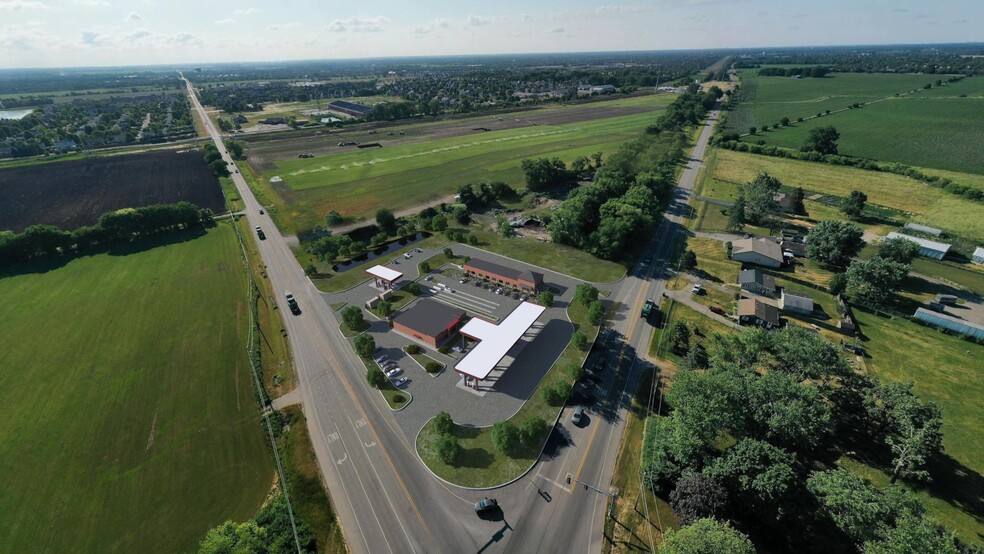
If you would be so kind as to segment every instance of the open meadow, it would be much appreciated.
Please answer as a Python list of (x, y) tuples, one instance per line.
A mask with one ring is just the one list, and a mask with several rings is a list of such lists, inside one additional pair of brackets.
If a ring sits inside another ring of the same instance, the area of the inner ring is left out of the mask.
[[(388, 135), (385, 127), (372, 136), (364, 129), (313, 136), (287, 143), (280, 140), (249, 142), (250, 165), (258, 172), (253, 185), (260, 195), (278, 205), (271, 212), (280, 227), (288, 232), (306, 229), (319, 224), (325, 213), (335, 209), (345, 216), (358, 219), (371, 217), (380, 207), (399, 209), (446, 197), (461, 185), (472, 182), (502, 180), (517, 188), (524, 185), (519, 163), (524, 157), (557, 156), (568, 162), (579, 156), (588, 156), (595, 152), (612, 152), (622, 143), (637, 137), (644, 128), (654, 122), (658, 111), (674, 99), (674, 94), (618, 100), (614, 106), (599, 102), (570, 106), (557, 106), (496, 117), (488, 116), (398, 127), (406, 134)], [(362, 149), (336, 146), (339, 141), (381, 142), (383, 147)], [(315, 152), (315, 158), (298, 159), (298, 152)], [(282, 182), (271, 186), (270, 179), (277, 176)]]
[[(847, 197), (853, 189), (867, 193), (869, 203), (904, 212), (911, 221), (930, 225), (974, 240), (984, 240), (984, 219), (980, 215), (984, 209), (982, 204), (900, 175), (863, 170), (855, 168), (765, 156), (718, 149), (714, 165), (708, 169), (704, 195), (728, 199), (734, 194), (727, 186), (750, 182), (761, 170), (777, 177), (788, 187), (802, 187), (808, 198), (815, 193)], [(958, 176), (954, 176), (956, 182), (965, 182)]]
[(5, 552), (181, 552), (193, 551), (208, 529), (228, 519), (243, 521), (253, 516), (270, 490), (275, 473), (262, 430), (246, 353), (248, 300), (239, 244), (232, 227), (224, 222), (211, 230), (172, 235), (77, 259), (40, 261), (0, 275), (0, 368), (0, 402), (4, 407), (4, 425), (0, 426), (0, 473), (5, 477), (0, 501), (0, 532)]
[(769, 144), (797, 149), (804, 145), (811, 128), (833, 125), (841, 135), (838, 144), (840, 154), (960, 172), (984, 174), (984, 159), (979, 152), (984, 140), (984, 98), (922, 97), (920, 92), (904, 98), (893, 99), (768, 131), (744, 139), (750, 141), (763, 140)]
[(757, 75), (758, 69), (738, 70), (741, 81), (738, 109), (728, 114), (727, 127), (745, 134), (750, 126), (774, 125), (785, 116), (794, 121), (799, 117), (815, 116), (818, 112), (839, 110), (855, 103), (864, 103), (891, 97), (917, 89), (944, 76), (934, 75), (906, 74), (832, 73), (822, 78), (799, 78)]

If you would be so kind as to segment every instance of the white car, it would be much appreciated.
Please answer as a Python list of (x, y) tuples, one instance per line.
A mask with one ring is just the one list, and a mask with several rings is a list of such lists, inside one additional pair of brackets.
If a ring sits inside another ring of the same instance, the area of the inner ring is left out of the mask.
[(402, 369), (398, 367), (396, 367), (386, 372), (386, 376), (391, 379), (403, 373)]
[(408, 379), (406, 377), (402, 377), (394, 380), (392, 380), (392, 384), (396, 387), (399, 388), (403, 388), (408, 383)]
[(702, 285), (698, 283), (694, 285), (692, 289), (692, 293), (697, 295), (701, 294), (702, 290)]

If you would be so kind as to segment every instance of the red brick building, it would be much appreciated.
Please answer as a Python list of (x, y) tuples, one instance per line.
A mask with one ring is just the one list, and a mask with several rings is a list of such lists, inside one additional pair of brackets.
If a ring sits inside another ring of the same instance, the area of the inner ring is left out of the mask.
[(472, 258), (464, 264), (463, 268), (466, 273), (475, 277), (488, 279), (507, 286), (534, 293), (543, 288), (543, 275), (529, 270), (523, 271), (514, 269), (484, 260)]
[(456, 333), (461, 326), (466, 312), (459, 308), (452, 307), (429, 299), (421, 299), (410, 308), (397, 316), (393, 321), (393, 330), (435, 348), (439, 346)]

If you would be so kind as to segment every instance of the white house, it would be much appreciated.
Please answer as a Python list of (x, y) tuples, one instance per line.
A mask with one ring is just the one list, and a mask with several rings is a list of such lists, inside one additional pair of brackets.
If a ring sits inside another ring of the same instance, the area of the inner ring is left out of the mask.
[(754, 264), (766, 267), (779, 268), (783, 262), (783, 257), (782, 250), (778, 242), (769, 239), (761, 238), (755, 239), (743, 239), (737, 240), (732, 243), (732, 259), (740, 262)]
[(778, 307), (783, 310), (791, 312), (800, 313), (808, 315), (813, 313), (814, 307), (814, 302), (811, 297), (790, 292), (783, 289), (778, 303)]

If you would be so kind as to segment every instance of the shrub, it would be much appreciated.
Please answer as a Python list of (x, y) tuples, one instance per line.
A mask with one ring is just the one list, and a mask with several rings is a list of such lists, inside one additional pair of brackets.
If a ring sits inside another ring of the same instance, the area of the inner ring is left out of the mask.
[(509, 455), (515, 451), (520, 442), (520, 435), (518, 430), (514, 425), (507, 421), (494, 423), (492, 431), (492, 440), (495, 447), (498, 451), (504, 454)]
[(410, 354), (417, 354), (421, 353), (422, 349), (419, 345), (413, 344), (406, 346), (406, 352)]
[(581, 350), (585, 350), (588, 345), (587, 337), (579, 331), (578, 331), (573, 334), (572, 338), (572, 342), (577, 349)]
[(575, 382), (579, 381), (583, 377), (584, 369), (579, 365), (575, 364), (571, 364), (566, 371), (568, 376)]
[(444, 247), (443, 254), (448, 258), (454, 258), (453, 250), (449, 247), (445, 248)]
[(435, 428), (438, 433), (442, 435), (449, 434), (452, 432), (453, 426), (453, 421), (449, 413), (441, 410), (435, 417)]
[(451, 349), (450, 345), (446, 344), (445, 344), (438, 349), (439, 352), (446, 355), (450, 353)]
[(420, 262), (419, 267), (421, 273), (428, 273), (432, 271), (432, 269), (430, 263), (426, 261), (422, 261), (424, 262)]
[(440, 363), (433, 361), (426, 363), (425, 368), (427, 372), (432, 374), (440, 372), (443, 366)]
[(557, 382), (552, 385), (541, 387), (541, 398), (548, 404), (552, 406), (562, 406), (567, 400), (570, 394), (570, 389), (564, 382)]
[(437, 446), (437, 453), (442, 462), (448, 465), (453, 465), (457, 458), (460, 451), (460, 447), (457, 440), (453, 435), (445, 434), (438, 439)]
[(596, 325), (600, 324), (605, 312), (604, 306), (601, 301), (596, 300), (589, 305), (587, 316), (591, 324)]
[(369, 358), (376, 347), (375, 342), (372, 336), (368, 334), (361, 334), (355, 338), (354, 342), (356, 351), (358, 355), (364, 358)]
[(369, 384), (374, 388), (379, 389), (385, 385), (386, 381), (386, 375), (377, 367), (370, 367), (367, 371), (366, 377)]
[(414, 296), (418, 296), (422, 293), (420, 285), (415, 282), (411, 282), (406, 288), (407, 292)]

